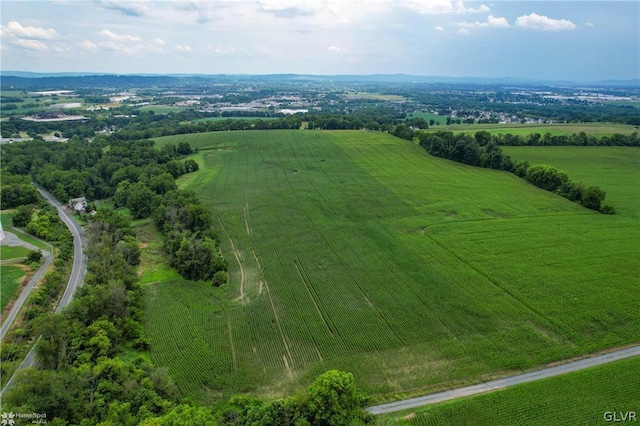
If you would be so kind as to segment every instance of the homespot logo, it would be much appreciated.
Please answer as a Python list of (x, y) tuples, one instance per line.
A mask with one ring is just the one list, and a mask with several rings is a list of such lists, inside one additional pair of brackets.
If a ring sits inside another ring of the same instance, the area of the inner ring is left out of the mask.
[[(3, 412), (0, 417), (0, 424), (3, 426), (13, 426), (17, 424), (16, 421), (18, 419), (23, 419), (27, 421), (32, 424), (46, 424), (47, 422), (46, 417), (47, 419), (46, 413), (23, 413)], [(20, 423), (23, 424), (23, 422)]]

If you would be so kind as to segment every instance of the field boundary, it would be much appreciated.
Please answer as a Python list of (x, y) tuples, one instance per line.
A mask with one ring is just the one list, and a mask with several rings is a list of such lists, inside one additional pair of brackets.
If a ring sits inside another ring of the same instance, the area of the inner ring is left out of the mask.
[(367, 411), (375, 415), (395, 412), (470, 396), (510, 387), (516, 385), (544, 379), (597, 366), (640, 355), (640, 345), (631, 347), (562, 364), (530, 372), (502, 378), (470, 386), (409, 399), (368, 407)]

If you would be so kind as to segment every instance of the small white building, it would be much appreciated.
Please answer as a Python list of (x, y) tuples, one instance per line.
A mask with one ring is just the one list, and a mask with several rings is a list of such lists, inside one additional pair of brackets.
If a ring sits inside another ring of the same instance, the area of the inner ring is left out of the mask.
[(78, 197), (80, 198), (76, 198), (70, 199), (68, 204), (70, 209), (71, 209), (75, 212), (85, 212), (87, 207), (87, 202), (85, 197)]

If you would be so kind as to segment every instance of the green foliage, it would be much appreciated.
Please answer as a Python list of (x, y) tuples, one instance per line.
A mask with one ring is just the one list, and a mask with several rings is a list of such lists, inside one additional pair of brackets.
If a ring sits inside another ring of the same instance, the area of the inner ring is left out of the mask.
[(138, 182), (128, 186), (126, 190), (127, 194), (126, 201), (126, 206), (131, 212), (136, 219), (148, 217), (153, 213), (155, 209), (159, 204), (159, 200), (156, 194), (147, 186), (143, 182)]
[(27, 257), (27, 261), (30, 262), (32, 262), (39, 263), (43, 257), (41, 252), (38, 250), (32, 250)]
[(226, 270), (221, 270), (219, 271), (218, 271), (213, 274), (212, 283), (215, 287), (219, 287), (219, 286), (227, 284), (228, 280), (228, 278)]
[(182, 404), (175, 407), (164, 416), (155, 418), (150, 418), (140, 423), (140, 426), (216, 426), (220, 424), (217, 418), (209, 408)]
[(600, 210), (602, 201), (605, 199), (606, 193), (596, 186), (589, 186), (583, 191), (580, 203), (587, 208), (594, 210)]
[(182, 155), (188, 155), (192, 153), (192, 149), (188, 141), (181, 141), (178, 145), (176, 149), (177, 154)]
[(154, 212), (154, 220), (157, 227), (166, 235), (165, 246), (173, 265), (183, 277), (194, 280), (211, 280), (216, 285), (221, 285), (221, 276), (214, 278), (215, 274), (226, 270), (227, 264), (220, 251), (218, 239), (212, 226), (213, 222), (211, 212), (198, 201), (196, 195), (188, 191), (172, 190), (165, 195), (163, 204)]
[(527, 170), (525, 177), (526, 180), (535, 185), (541, 188), (552, 192), (555, 191), (568, 181), (568, 176), (563, 172), (549, 165), (532, 165)]
[(354, 425), (372, 423), (372, 417), (365, 412), (363, 408), (367, 398), (356, 386), (351, 373), (335, 370), (331, 370), (322, 374), (307, 389), (305, 394), (266, 402), (254, 397), (246, 395), (237, 395), (232, 397), (220, 413), (220, 425), (262, 425), (269, 426), (292, 425), (302, 426), (315, 425)]
[(363, 423), (366, 418), (363, 408), (367, 400), (366, 396), (357, 389), (353, 374), (336, 370), (329, 370), (318, 377), (307, 390), (311, 424), (320, 425), (330, 425), (334, 426)]
[(38, 203), (41, 199), (41, 198), (36, 188), (31, 184), (18, 184), (14, 185), (3, 185), (0, 188), (0, 198), (1, 202), (0, 209), (8, 209), (15, 208), (22, 205)]
[(122, 255), (127, 263), (132, 266), (137, 266), (140, 262), (141, 250), (139, 246), (139, 242), (133, 236), (129, 235), (125, 235), (122, 240), (118, 241), (116, 245), (116, 251)]
[(166, 167), (169, 173), (175, 178), (177, 178), (182, 175), (186, 173), (185, 164), (182, 162), (175, 160), (170, 160), (166, 165)]
[(194, 234), (189, 237), (183, 237), (180, 242), (178, 248), (174, 253), (173, 264), (181, 275), (192, 280), (210, 280), (214, 278), (215, 273), (226, 269), (226, 264), (221, 255), (218, 249), (216, 241), (208, 237), (200, 238)]
[(612, 215), (616, 214), (616, 211), (614, 207), (610, 205), (602, 205), (600, 209), (600, 212), (604, 214)]
[(20, 205), (16, 210), (15, 214), (13, 216), (12, 221), (14, 226), (19, 227), (26, 227), (31, 220), (32, 215), (35, 207), (32, 205)]
[(414, 132), (411, 128), (404, 124), (399, 124), (394, 128), (393, 135), (395, 136), (404, 139), (412, 141), (414, 137)]
[(451, 132), (440, 131), (433, 133), (419, 132), (418, 137), (420, 141), (420, 145), (432, 155), (449, 159), (471, 165), (497, 169), (509, 170), (514, 168), (510, 160), (505, 158), (500, 148), (494, 143), (482, 132), (478, 132), (475, 138), (463, 133), (459, 134), (455, 134)]
[(556, 189), (556, 193), (563, 197), (568, 199), (572, 201), (580, 202), (586, 189), (583, 183), (577, 182), (568, 181), (562, 183), (558, 189)]
[(34, 235), (45, 240), (54, 240), (54, 235), (53, 230), (50, 219), (48, 215), (43, 213), (34, 213), (31, 220), (27, 226), (27, 231), (33, 235)]
[(13, 297), (16, 291), (19, 287), (25, 274), (24, 270), (15, 266), (7, 265), (0, 265), (0, 286), (1, 284), (0, 293), (0, 309), (3, 311)]
[[(15, 411), (47, 413), (49, 419), (76, 424), (132, 425), (154, 416), (167, 412), (173, 404), (168, 398), (173, 398), (173, 385), (166, 374), (156, 372), (147, 357), (132, 356), (131, 349), (140, 340), (142, 295), (135, 272), (129, 263), (137, 263), (137, 242), (129, 233), (130, 225), (115, 217), (113, 211), (100, 211), (87, 226), (88, 247), (87, 252), (89, 259), (85, 283), (71, 304), (60, 314), (41, 315), (34, 323), (35, 332), (42, 336), (36, 348), (37, 361), (42, 370), (29, 369), (16, 379), (16, 384), (3, 399), (3, 403)], [(37, 290), (32, 297), (38, 304), (50, 297), (49, 289), (53, 283), (62, 282), (61, 277), (49, 274), (44, 285)]]
[(163, 173), (152, 178), (149, 183), (149, 188), (157, 194), (159, 195), (163, 195), (170, 191), (175, 191), (177, 188), (174, 178), (171, 174), (167, 173)]
[(185, 172), (188, 173), (194, 172), (199, 170), (199, 166), (198, 163), (191, 159), (188, 159), (184, 161)]

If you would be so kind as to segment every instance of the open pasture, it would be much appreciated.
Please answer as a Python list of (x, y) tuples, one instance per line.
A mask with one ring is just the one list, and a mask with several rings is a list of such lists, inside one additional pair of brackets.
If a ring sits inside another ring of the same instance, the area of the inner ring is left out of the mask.
[(256, 116), (240, 117), (229, 117), (221, 116), (219, 117), (208, 117), (197, 119), (192, 120), (188, 122), (194, 123), (209, 122), (213, 121), (236, 120), (251, 120), (249, 121), (261, 120), (265, 121), (275, 119), (272, 117), (262, 117)]
[(502, 147), (504, 153), (508, 154), (515, 160), (525, 160), (533, 164), (546, 164), (551, 165), (566, 172), (572, 181), (580, 181), (588, 185), (598, 186), (606, 192), (605, 203), (613, 205), (619, 214), (640, 217), (640, 191), (638, 187), (640, 180), (640, 149), (636, 147), (549, 147)]
[(434, 120), (434, 123), (440, 123), (437, 125), (431, 126), (432, 129), (445, 130), (447, 129), (444, 127), (440, 128), (439, 125), (446, 125), (447, 116), (435, 114), (424, 112), (417, 112), (406, 115), (409, 118), (422, 118), (428, 122), (431, 120)]
[(379, 419), (379, 424), (388, 425), (428, 426), (433, 425), (488, 425), (492, 424), (511, 425), (590, 424), (588, 425), (611, 424), (613, 411), (619, 420), (626, 412), (636, 412), (636, 419), (640, 414), (638, 408), (638, 383), (640, 367), (640, 358), (636, 357), (536, 382), (523, 384), (491, 393), (448, 402), (427, 407), (414, 413), (403, 413)]
[(9, 265), (0, 265), (0, 312), (3, 311), (13, 297), (22, 282), (23, 278), (25, 275), (25, 270), (17, 266)]
[(146, 111), (152, 111), (157, 114), (166, 114), (170, 113), (181, 112), (186, 110), (189, 108), (184, 107), (180, 107), (160, 105), (152, 105), (150, 106), (145, 106), (141, 108), (141, 110)]
[(153, 361), (169, 370), (183, 393), (208, 402), (231, 393), (249, 391), (265, 396), (283, 395), (310, 383), (315, 376), (331, 367), (351, 371), (375, 402), (440, 390), (510, 373), (608, 347), (630, 343), (640, 338), (640, 225), (635, 217), (601, 215), (533, 186), (509, 173), (471, 167), (430, 156), (415, 144), (385, 134), (360, 131), (250, 131), (184, 135), (155, 139), (159, 145), (185, 140), (201, 150), (195, 157), (202, 169), (178, 184), (197, 192), (214, 214), (224, 256), (229, 261), (229, 283), (224, 294), (205, 283), (174, 281), (147, 285), (145, 314)]
[(0, 246), (0, 261), (6, 261), (11, 259), (15, 259), (24, 258), (28, 256), (31, 250), (21, 246), (6, 246), (2, 245), (4, 246)]
[(603, 136), (609, 136), (617, 133), (626, 135), (639, 131), (637, 126), (614, 123), (598, 123), (580, 123), (536, 124), (466, 124), (443, 126), (433, 126), (427, 131), (436, 131), (441, 130), (452, 131), (456, 133), (460, 133), (464, 132), (472, 134), (481, 130), (486, 131), (492, 134), (509, 134), (525, 136), (534, 133), (538, 133), (542, 135), (549, 133), (553, 136), (562, 135), (570, 135), (576, 133), (584, 132), (598, 137)]

